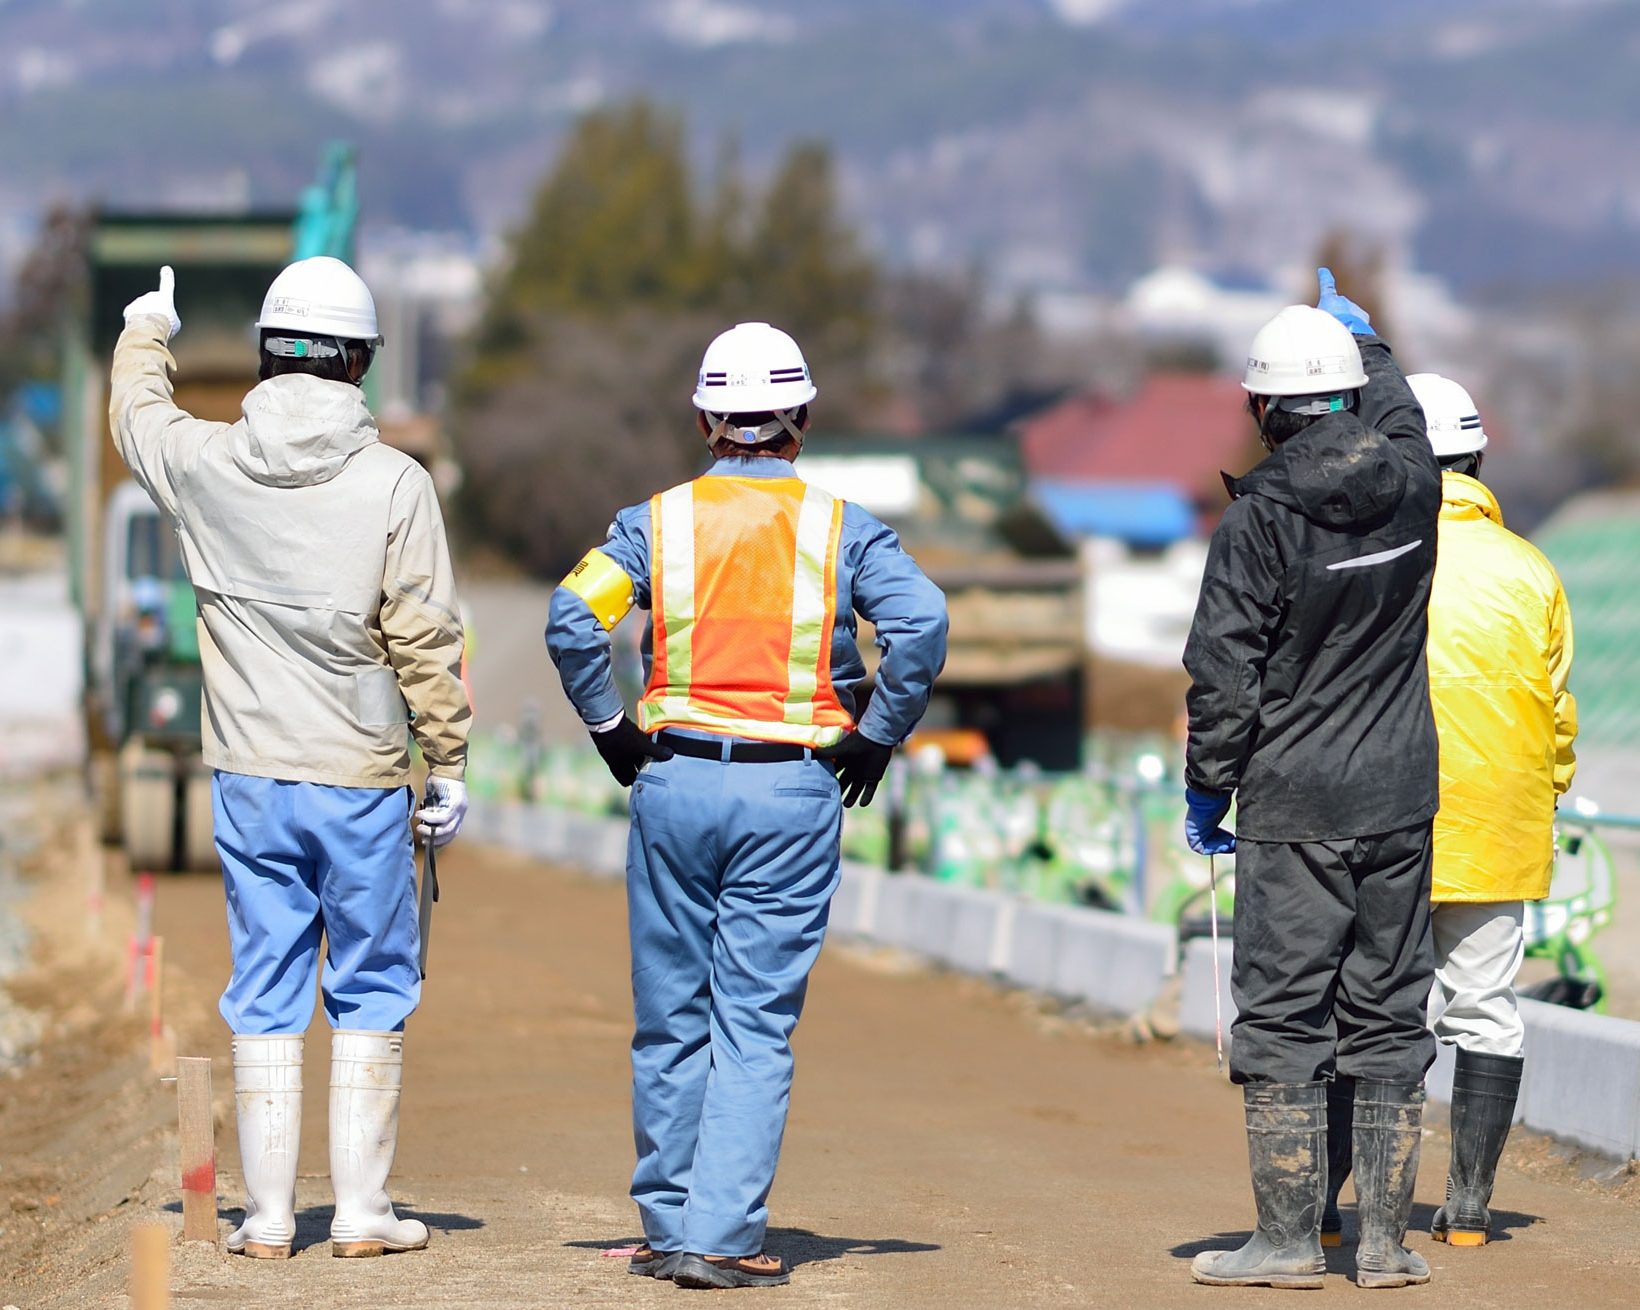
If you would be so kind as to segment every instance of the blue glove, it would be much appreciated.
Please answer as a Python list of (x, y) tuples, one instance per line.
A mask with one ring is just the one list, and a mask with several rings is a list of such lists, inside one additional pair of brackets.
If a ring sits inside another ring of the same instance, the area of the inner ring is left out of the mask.
[(1199, 854), (1212, 855), (1233, 853), (1236, 847), (1235, 836), (1219, 825), (1230, 809), (1231, 796), (1202, 793), (1187, 787), (1185, 794), (1187, 806), (1185, 825), (1186, 840), (1191, 850)]
[(1334, 276), (1330, 269), (1321, 266), (1317, 271), (1320, 295), (1316, 307), (1331, 315), (1346, 327), (1353, 335), (1373, 335), (1369, 314), (1348, 298), (1338, 293)]

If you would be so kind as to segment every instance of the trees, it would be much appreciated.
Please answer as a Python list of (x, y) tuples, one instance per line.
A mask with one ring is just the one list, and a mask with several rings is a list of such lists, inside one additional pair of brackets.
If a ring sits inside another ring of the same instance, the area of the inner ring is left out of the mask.
[(19, 383), (31, 380), (56, 380), (60, 331), (68, 316), (83, 308), (87, 244), (91, 229), (87, 213), (61, 205), (52, 207), (43, 218), (36, 240), (18, 273), (11, 304), (0, 312), (0, 401)]
[(876, 320), (876, 269), (839, 212), (830, 153), (812, 142), (793, 147), (759, 195), (749, 191), (732, 148), (723, 149), (705, 187), (694, 183), (679, 119), (641, 100), (589, 114), (575, 127), (512, 241), (508, 261), (493, 281), (454, 394), (453, 429), (465, 472), (460, 506), (469, 532), (541, 575), (555, 576), (601, 537), (614, 511), (694, 472), (704, 454), (688, 412), (688, 396), (701, 351), (715, 333), (737, 321), (766, 318), (798, 335), (817, 375), (826, 380), (864, 374)]
[(1313, 261), (1317, 267), (1326, 267), (1332, 270), (1339, 288), (1366, 311), (1377, 334), (1392, 342), (1396, 339), (1384, 295), (1385, 271), (1385, 254), (1382, 248), (1366, 245), (1345, 231), (1335, 229), (1325, 234)]

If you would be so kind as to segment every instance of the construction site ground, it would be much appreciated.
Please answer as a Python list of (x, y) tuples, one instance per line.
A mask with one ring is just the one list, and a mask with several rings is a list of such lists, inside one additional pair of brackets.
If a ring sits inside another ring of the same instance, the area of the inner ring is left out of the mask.
[[(1067, 1017), (1037, 999), (833, 942), (819, 966), (797, 1039), (798, 1073), (768, 1244), (795, 1265), (791, 1287), (737, 1295), (783, 1305), (886, 1307), (1136, 1306), (1290, 1303), (1272, 1291), (1213, 1291), (1189, 1282), (1190, 1256), (1241, 1239), (1251, 1218), (1238, 1092), (1215, 1072), (1212, 1050), (1195, 1043), (1135, 1043), (1117, 1031)], [(291, 1262), (249, 1261), (199, 1243), (173, 1247), (173, 1305), (272, 1308), (629, 1306), (668, 1302), (680, 1289), (627, 1275), (624, 1260), (603, 1255), (640, 1237), (625, 1188), (631, 1157), (626, 1051), (630, 999), (621, 887), (493, 849), (457, 844), (446, 857), (424, 1005), (410, 1023), (396, 1201), (434, 1231), (428, 1251), (359, 1262), (330, 1258), (325, 1148), (327, 1029), (317, 1017), (308, 1045), (297, 1251)], [(87, 858), (70, 797), (59, 789), (41, 803), (52, 819), (45, 845), (22, 864), (37, 962), (8, 989), (45, 1021), (45, 1039), (34, 1066), (0, 1084), (0, 1300), (21, 1310), (95, 1310), (124, 1306), (130, 1228), (156, 1219), (180, 1231), (173, 1094), (150, 1067), (147, 1024), (121, 1009), (122, 948), (132, 922), (130, 877), (107, 853), (108, 896), (100, 926), (87, 924)], [(1496, 1242), (1483, 1250), (1449, 1250), (1416, 1231), (1410, 1242), (1432, 1262), (1435, 1283), (1401, 1296), (1474, 1308), (1631, 1305), (1640, 1271), (1640, 1181), (1628, 1170), (1521, 1134), (1499, 1180)], [(236, 1222), (239, 1189), (228, 1036), (213, 1007), (228, 968), (221, 886), (207, 875), (161, 878), (155, 926), (165, 939), (165, 1019), (178, 1052), (214, 1058), (222, 1234)], [(1437, 1125), (1427, 1138), (1413, 1226), (1422, 1230), (1439, 1198), (1447, 1144)], [(1329, 1255), (1328, 1302), (1355, 1301), (1348, 1246)]]

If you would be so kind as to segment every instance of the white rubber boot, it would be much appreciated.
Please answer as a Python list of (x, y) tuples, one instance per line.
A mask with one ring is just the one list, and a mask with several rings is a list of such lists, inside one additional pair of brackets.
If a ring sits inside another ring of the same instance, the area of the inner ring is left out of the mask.
[(235, 1100), (242, 1166), (247, 1192), (244, 1222), (226, 1239), (229, 1252), (264, 1259), (288, 1259), (295, 1235), (294, 1204), (302, 1102), (303, 1036), (297, 1035), (258, 1036), (235, 1034), (233, 1040)]
[(329, 1111), (331, 1174), (336, 1203), (331, 1229), (332, 1255), (349, 1259), (424, 1248), (430, 1239), (426, 1225), (415, 1219), (397, 1219), (385, 1188), (395, 1155), (402, 1070), (403, 1036), (399, 1033), (338, 1030), (333, 1034)]

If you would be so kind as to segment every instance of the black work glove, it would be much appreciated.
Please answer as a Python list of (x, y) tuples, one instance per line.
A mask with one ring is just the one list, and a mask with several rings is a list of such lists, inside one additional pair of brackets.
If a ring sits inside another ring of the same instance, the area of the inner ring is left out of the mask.
[(593, 742), (615, 780), (623, 787), (631, 787), (642, 765), (648, 760), (661, 761), (672, 759), (674, 752), (668, 747), (660, 744), (641, 731), (629, 717), (623, 717), (617, 726), (606, 731), (591, 733)]
[(892, 757), (894, 747), (877, 743), (856, 730), (851, 732), (834, 745), (817, 749), (814, 754), (817, 758), (837, 761), (836, 775), (842, 792), (842, 803), (846, 807), (869, 805)]

